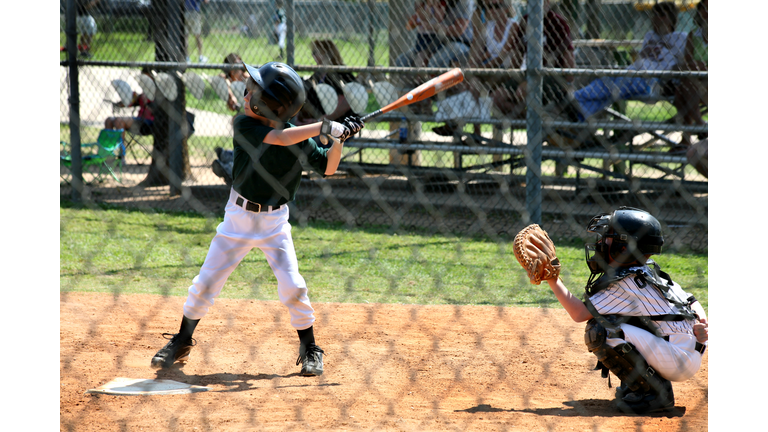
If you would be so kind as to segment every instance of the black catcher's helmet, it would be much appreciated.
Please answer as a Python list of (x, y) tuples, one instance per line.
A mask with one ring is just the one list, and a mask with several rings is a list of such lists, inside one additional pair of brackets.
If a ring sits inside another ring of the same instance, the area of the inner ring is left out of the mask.
[[(585, 244), (586, 260), (587, 264), (593, 274), (606, 272), (609, 268), (609, 257), (621, 265), (629, 265), (639, 262), (644, 262), (646, 255), (659, 254), (664, 241), (659, 221), (649, 213), (640, 209), (628, 207), (620, 207), (612, 213), (604, 213), (594, 216), (587, 225), (587, 232), (598, 235), (594, 244)], [(608, 238), (613, 239), (610, 246), (605, 243)]]
[[(247, 81), (247, 91), (253, 91), (250, 101), (250, 107), (253, 112), (275, 121), (286, 122), (297, 114), (305, 102), (306, 95), (302, 79), (290, 66), (279, 62), (269, 62), (257, 69), (250, 65), (244, 64), (251, 78)], [(285, 109), (278, 114), (280, 107)]]

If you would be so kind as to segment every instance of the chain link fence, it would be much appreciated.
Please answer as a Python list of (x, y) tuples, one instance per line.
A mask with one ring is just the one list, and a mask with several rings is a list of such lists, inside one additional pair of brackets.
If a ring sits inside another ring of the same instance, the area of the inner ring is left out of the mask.
[[(706, 54), (702, 56), (695, 38), (706, 37), (706, 19), (699, 18), (699, 0), (668, 1), (675, 16), (661, 14), (654, 0), (570, 0), (531, 2), (512, 0), (385, 1), (213, 0), (201, 2), (199, 14), (186, 12), (184, 0), (60, 1), (60, 199), (133, 207), (190, 210), (207, 214), (222, 214), (231, 184), (232, 117), (242, 113), (243, 61), (256, 66), (276, 60), (288, 63), (306, 80), (309, 101), (294, 122), (300, 124), (351, 112), (361, 115), (377, 110), (419, 84), (453, 67), (462, 67), (466, 81), (431, 99), (378, 117), (345, 143), (343, 160), (336, 175), (323, 178), (307, 170), (290, 214), (296, 223), (319, 220), (410, 229), (460, 236), (482, 235), (504, 242), (529, 223), (541, 223), (556, 238), (581, 237), (589, 217), (625, 205), (647, 209), (661, 221), (670, 248), (707, 252), (708, 221)], [(480, 340), (484, 331), (457, 317)]]

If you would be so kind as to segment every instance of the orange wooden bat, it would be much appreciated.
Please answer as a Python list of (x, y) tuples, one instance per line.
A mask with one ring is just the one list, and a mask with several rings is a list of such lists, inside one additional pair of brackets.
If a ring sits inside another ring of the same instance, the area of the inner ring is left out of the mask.
[(390, 104), (360, 118), (364, 122), (377, 116), (428, 98), (457, 84), (464, 80), (464, 75), (460, 68), (455, 68), (430, 80), (410, 91), (406, 94)]

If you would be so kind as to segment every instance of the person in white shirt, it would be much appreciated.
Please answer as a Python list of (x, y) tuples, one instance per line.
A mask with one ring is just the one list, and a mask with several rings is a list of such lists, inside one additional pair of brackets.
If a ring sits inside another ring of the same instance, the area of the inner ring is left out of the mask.
[[(677, 9), (673, 2), (656, 3), (652, 8), (651, 19), (653, 29), (645, 35), (639, 57), (627, 70), (673, 70), (684, 62), (687, 33), (674, 31), (677, 23)], [(578, 120), (584, 120), (598, 113), (617, 100), (624, 100), (639, 97), (651, 97), (656, 92), (665, 93), (656, 86), (669, 84), (654, 77), (602, 77), (574, 92), (574, 97), (582, 109)]]
[(700, 368), (708, 336), (708, 324), (705, 311), (695, 297), (687, 293), (649, 257), (660, 252), (664, 241), (659, 221), (645, 210), (628, 207), (621, 207), (611, 213), (602, 213), (593, 217), (587, 225), (587, 232), (596, 234), (596, 241), (585, 245), (587, 264), (591, 272), (583, 302), (571, 294), (558, 277), (547, 281), (555, 295), (574, 321), (581, 322), (588, 321), (585, 331), (585, 341), (589, 350), (596, 356), (604, 378), (610, 379), (609, 371), (621, 379), (621, 385), (616, 392), (616, 405), (622, 412), (640, 414), (674, 409), (674, 396), (671, 381), (684, 381), (694, 376)]

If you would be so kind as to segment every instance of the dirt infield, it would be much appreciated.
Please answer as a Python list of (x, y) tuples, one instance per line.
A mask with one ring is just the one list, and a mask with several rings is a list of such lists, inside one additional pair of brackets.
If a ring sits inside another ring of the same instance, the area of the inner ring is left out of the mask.
[[(165, 342), (160, 333), (178, 330), (183, 297), (62, 293), (60, 301), (60, 429), (68, 431), (120, 430), (176, 431), (289, 430), (341, 431), (350, 430), (402, 431), (528, 431), (641, 430), (653, 431), (706, 430), (708, 426), (708, 354), (698, 374), (687, 382), (675, 384), (676, 408), (672, 413), (643, 416), (621, 414), (611, 406), (613, 390), (594, 368), (595, 358), (584, 349), (582, 324), (573, 323), (563, 310), (482, 306), (434, 306), (316, 303), (316, 338), (325, 352), (325, 375), (314, 378), (300, 377), (296, 365), (298, 338), (290, 326), (286, 309), (279, 302), (220, 299), (199, 325), (195, 337), (198, 343), (188, 364), (160, 373), (149, 368), (150, 358)], [(211, 391), (186, 395), (134, 396), (93, 395), (84, 393), (118, 377), (172, 380), (211, 387)]]

